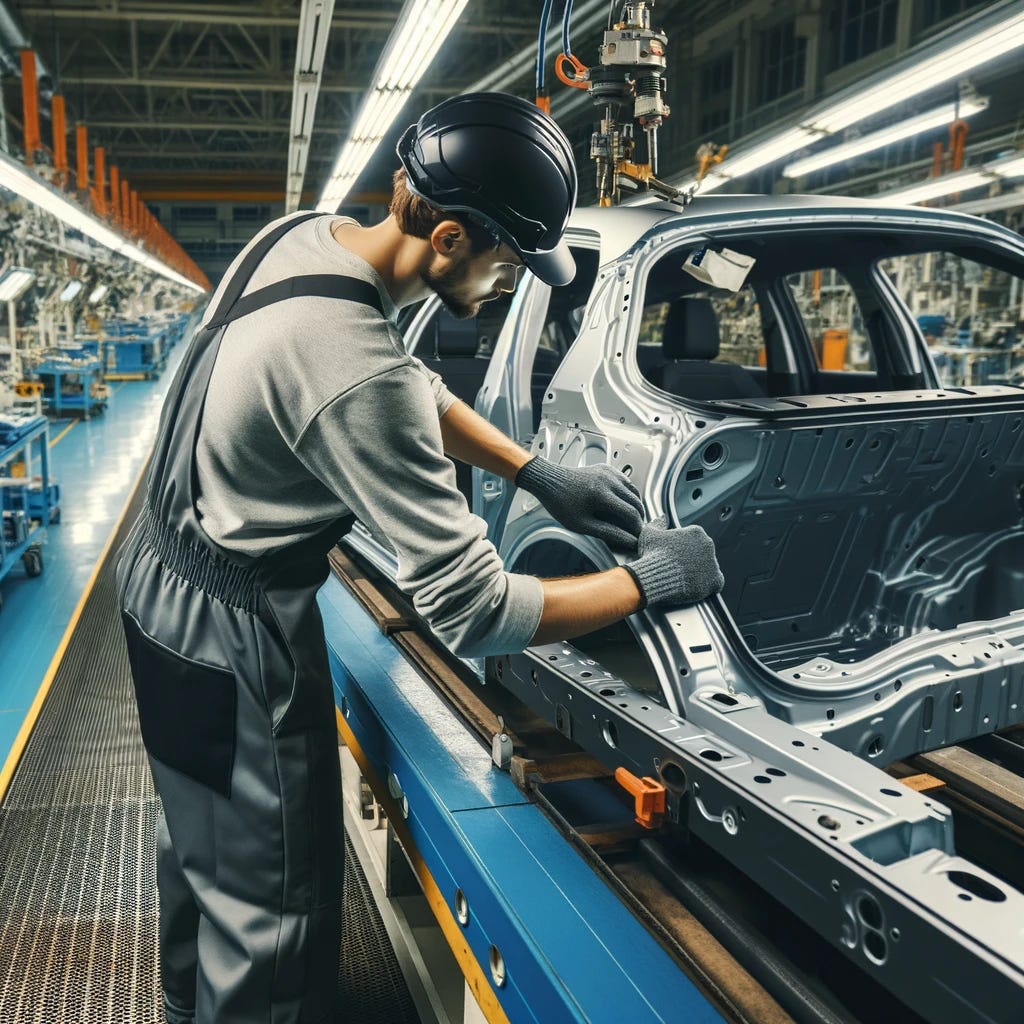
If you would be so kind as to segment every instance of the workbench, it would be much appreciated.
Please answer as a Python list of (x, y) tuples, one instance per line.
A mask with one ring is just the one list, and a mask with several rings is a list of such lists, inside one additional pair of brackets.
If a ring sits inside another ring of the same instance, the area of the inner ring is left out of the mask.
[(137, 333), (113, 336), (109, 335), (103, 339), (104, 373), (107, 380), (133, 380), (152, 379), (158, 376), (166, 365), (165, 334), (164, 330), (143, 325), (137, 329)]
[[(94, 396), (91, 384), (102, 381), (102, 365), (99, 359), (93, 356), (84, 356), (80, 359), (52, 356), (35, 364), (31, 375), (37, 379), (50, 378), (50, 388), (44, 392), (43, 402), (57, 418), (70, 409), (80, 410), (85, 419), (90, 418), (94, 410), (105, 408), (106, 399)], [(66, 390), (65, 380), (73, 381), (72, 390)]]

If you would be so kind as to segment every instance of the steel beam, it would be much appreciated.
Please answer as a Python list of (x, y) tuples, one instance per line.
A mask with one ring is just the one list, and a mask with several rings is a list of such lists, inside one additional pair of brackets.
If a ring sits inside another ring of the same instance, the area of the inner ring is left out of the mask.
[[(239, 26), (275, 26), (297, 28), (298, 16), (251, 13), (204, 4), (165, 4), (158, 7), (118, 6), (114, 8), (44, 7), (19, 9), (19, 15), (27, 20), (34, 18), (44, 19), (59, 18), (78, 21), (159, 22), (188, 21), (199, 24), (223, 24)], [(376, 15), (369, 9), (336, 10), (331, 28), (390, 31), (397, 19), (398, 11)], [(486, 21), (459, 22), (460, 31), (486, 35), (510, 34), (535, 35), (536, 20), (525, 18), (509, 18), (498, 14)]]
[[(169, 76), (135, 77), (104, 74), (63, 74), (62, 79), (64, 86), (108, 86), (168, 89), (187, 89), (209, 93), (236, 90), (259, 92), (280, 92), (291, 93), (293, 86), (292, 78), (271, 79), (251, 76), (225, 75), (220, 69), (212, 69), (203, 76)], [(321, 85), (321, 92), (361, 95), (366, 91), (366, 79), (349, 83), (328, 80)], [(466, 86), (453, 84), (446, 87), (433, 86), (430, 91), (444, 95), (458, 95)]]

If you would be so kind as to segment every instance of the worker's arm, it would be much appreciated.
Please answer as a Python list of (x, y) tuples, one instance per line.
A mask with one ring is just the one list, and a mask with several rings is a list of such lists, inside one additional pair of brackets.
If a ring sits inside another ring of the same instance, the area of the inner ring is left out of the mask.
[(643, 522), (643, 504), (641, 496), (624, 475), (604, 463), (582, 467), (563, 467), (540, 457), (533, 457), (463, 402), (455, 402), (440, 418), (444, 450), (451, 457), (481, 468), (511, 481), (535, 496), (553, 517), (569, 530), (598, 538), (616, 549), (634, 550)]
[(633, 576), (622, 566), (607, 571), (573, 578), (542, 580), (544, 603), (541, 619), (531, 643), (535, 645), (558, 642), (586, 634), (614, 623), (639, 610), (643, 603), (642, 594)]
[(464, 402), (456, 401), (440, 419), (442, 437), (445, 453), (454, 459), (475, 466), (511, 481), (532, 456)]
[(713, 540), (697, 525), (670, 529), (660, 519), (643, 527), (638, 544), (639, 556), (624, 565), (604, 572), (569, 579), (543, 580), (544, 608), (532, 644), (540, 644), (569, 639), (604, 627), (650, 604), (659, 604), (671, 607), (694, 604), (722, 590), (724, 579), (718, 564)]

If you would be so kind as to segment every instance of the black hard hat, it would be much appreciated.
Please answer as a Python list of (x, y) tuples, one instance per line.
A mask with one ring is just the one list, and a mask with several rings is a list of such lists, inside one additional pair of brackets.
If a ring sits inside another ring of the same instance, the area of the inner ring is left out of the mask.
[(533, 104), (507, 93), (468, 93), (448, 99), (423, 114), (402, 136), (396, 148), (412, 192), (448, 212), (469, 214), (507, 243), (542, 281), (554, 286), (568, 284), (575, 275), (575, 261), (562, 237), (577, 198), (577, 179), (571, 145), (554, 120)]

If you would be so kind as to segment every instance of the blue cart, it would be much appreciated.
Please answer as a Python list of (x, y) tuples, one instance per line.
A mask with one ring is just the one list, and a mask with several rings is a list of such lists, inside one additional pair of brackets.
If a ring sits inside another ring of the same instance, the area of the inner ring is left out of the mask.
[(106, 390), (102, 385), (102, 365), (99, 358), (88, 356), (79, 359), (54, 354), (36, 363), (32, 374), (44, 384), (43, 404), (59, 418), (67, 410), (80, 410), (85, 419), (89, 419), (94, 411), (105, 409), (107, 402)]
[(0, 495), (3, 528), (0, 534), (0, 581), (21, 561), (29, 577), (39, 576), (43, 570), (43, 556), (40, 544), (48, 525), (59, 520), (59, 489), (50, 479), (48, 421), (45, 416), (24, 416), (1, 414), (0, 420)]

